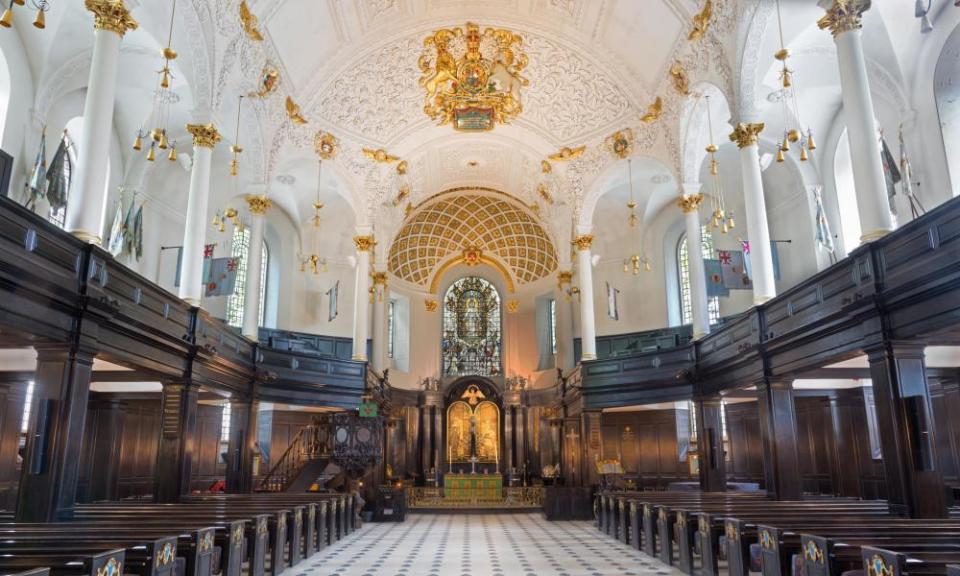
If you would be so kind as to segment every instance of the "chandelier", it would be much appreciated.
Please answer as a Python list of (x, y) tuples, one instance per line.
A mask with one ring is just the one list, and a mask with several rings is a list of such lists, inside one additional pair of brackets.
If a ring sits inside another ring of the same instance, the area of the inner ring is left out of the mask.
[(800, 153), (799, 158), (802, 163), (808, 160), (808, 151), (812, 152), (816, 148), (811, 129), (807, 128), (805, 133), (801, 127), (798, 102), (796, 92), (793, 86), (793, 75), (794, 71), (789, 68), (788, 63), (790, 52), (785, 46), (783, 31), (780, 0), (776, 1), (780, 44), (780, 48), (774, 55), (775, 59), (781, 62), (782, 68), (780, 74), (781, 88), (774, 96), (780, 101), (784, 128), (784, 133), (777, 152), (776, 161), (783, 162), (785, 158), (785, 153), (790, 151), (790, 144), (799, 144)]
[(149, 135), (150, 141), (147, 160), (153, 162), (156, 157), (156, 150), (169, 150), (167, 157), (171, 162), (177, 160), (176, 141), (168, 141), (168, 132), (167, 127), (169, 120), (170, 105), (178, 99), (170, 88), (170, 82), (173, 77), (170, 64), (179, 55), (171, 48), (175, 12), (176, 0), (172, 0), (171, 14), (167, 44), (161, 51), (163, 62), (162, 68), (157, 72), (159, 79), (158, 86), (154, 94), (151, 118), (155, 123), (155, 127), (149, 133), (145, 133), (142, 126), (138, 128), (133, 146), (133, 150), (140, 151), (143, 146), (143, 139)]
[[(623, 261), (623, 272), (628, 273), (632, 272), (633, 275), (638, 275), (641, 269), (648, 272), (651, 271), (651, 266), (648, 258), (642, 254), (642, 232), (638, 232), (641, 236), (641, 253), (635, 253)], [(634, 198), (634, 194), (632, 182), (632, 158), (627, 158), (629, 187), (629, 199), (627, 206), (629, 212), (628, 223), (630, 229), (636, 228), (639, 220), (636, 214), (636, 210), (637, 204)]]
[[(33, 26), (39, 29), (45, 29), (45, 14), (50, 8), (50, 4), (49, 0), (31, 0), (32, 7), (37, 10)], [(21, 6), (25, 5), (25, 0), (11, 0), (8, 6), (0, 18), (0, 26), (10, 29), (13, 25), (13, 8), (16, 4)]]
[(318, 179), (315, 202), (313, 204), (314, 214), (311, 220), (312, 230), (310, 234), (312, 237), (313, 249), (311, 253), (301, 257), (300, 271), (305, 272), (309, 269), (314, 275), (328, 270), (327, 260), (319, 254), (321, 242), (320, 234), (321, 218), (321, 211), (325, 205), (321, 202), (322, 178), (322, 171), (323, 161), (332, 159), (338, 152), (338, 142), (332, 135), (321, 131), (315, 135), (315, 151), (318, 156)]
[(522, 50), (522, 37), (506, 29), (487, 28), (481, 33), (478, 24), (467, 23), (465, 28), (440, 29), (426, 38), (418, 64), (423, 75), (419, 81), (425, 92), (424, 112), (440, 125), (452, 124), (454, 129), (462, 131), (490, 131), (498, 124), (507, 124), (523, 111), (520, 89), (530, 83), (521, 74), (528, 64), (528, 58)]
[(713, 207), (709, 224), (714, 229), (720, 229), (724, 235), (731, 229), (735, 228), (735, 222), (733, 212), (727, 210), (722, 182), (719, 172), (719, 163), (715, 156), (718, 149), (713, 140), (712, 112), (710, 106), (710, 96), (706, 94), (705, 98), (707, 110), (709, 137), (710, 144), (705, 148), (710, 157), (710, 196)]

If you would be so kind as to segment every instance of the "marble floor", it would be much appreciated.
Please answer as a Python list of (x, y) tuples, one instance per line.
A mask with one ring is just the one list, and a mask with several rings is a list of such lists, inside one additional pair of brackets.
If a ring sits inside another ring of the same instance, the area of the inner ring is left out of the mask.
[(680, 576), (681, 572), (669, 567), (598, 532), (591, 522), (548, 522), (537, 514), (436, 515), (413, 514), (403, 523), (368, 524), (345, 540), (329, 547), (303, 563), (286, 571), (282, 576), (628, 576)]

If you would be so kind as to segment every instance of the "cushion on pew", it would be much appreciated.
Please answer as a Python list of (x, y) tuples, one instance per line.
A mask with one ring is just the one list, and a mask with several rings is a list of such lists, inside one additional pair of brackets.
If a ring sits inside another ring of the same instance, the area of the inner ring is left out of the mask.
[(800, 554), (793, 554), (791, 557), (791, 576), (806, 576), (806, 565), (803, 556)]
[(759, 543), (754, 543), (749, 545), (750, 565), (749, 571), (753, 572), (762, 572), (762, 550)]

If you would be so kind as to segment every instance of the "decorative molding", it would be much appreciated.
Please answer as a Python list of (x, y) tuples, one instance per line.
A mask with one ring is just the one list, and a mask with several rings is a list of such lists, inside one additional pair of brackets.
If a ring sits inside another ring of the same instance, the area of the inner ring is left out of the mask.
[(98, 30), (105, 30), (113, 32), (122, 37), (129, 31), (136, 30), (139, 26), (137, 21), (133, 18), (122, 0), (85, 0), (85, 8), (94, 14), (95, 20), (94, 27)]

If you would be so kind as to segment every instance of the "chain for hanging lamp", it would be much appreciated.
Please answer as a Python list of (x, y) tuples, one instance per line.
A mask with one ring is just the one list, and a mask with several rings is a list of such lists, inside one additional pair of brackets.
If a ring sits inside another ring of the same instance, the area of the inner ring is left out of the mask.
[[(318, 180), (316, 194), (316, 199), (313, 204), (314, 214), (311, 219), (311, 223), (314, 229), (312, 236), (315, 236), (317, 252), (319, 252), (319, 230), (321, 223), (321, 211), (325, 205), (320, 200), (321, 196), (322, 182), (322, 172), (323, 158), (318, 159)], [(306, 272), (308, 268), (316, 275), (321, 271), (327, 272), (327, 264), (326, 259), (321, 257), (318, 253), (312, 253), (301, 259), (301, 272)]]
[(230, 176), (237, 176), (239, 169), (239, 155), (243, 152), (243, 148), (240, 145), (240, 123), (242, 104), (244, 96), (241, 94), (238, 98), (238, 105), (237, 109), (234, 144), (229, 148), (232, 154), (232, 158), (230, 164)]
[(172, 4), (167, 43), (161, 50), (163, 61), (162, 68), (158, 72), (158, 85), (154, 93), (151, 117), (156, 126), (147, 133), (142, 126), (138, 127), (133, 146), (133, 150), (140, 151), (144, 145), (144, 138), (149, 138), (149, 149), (146, 157), (148, 161), (155, 161), (157, 150), (168, 150), (167, 159), (172, 162), (177, 160), (176, 141), (168, 139), (168, 127), (170, 112), (170, 107), (175, 98), (174, 94), (170, 88), (173, 77), (171, 62), (178, 57), (178, 53), (172, 49), (172, 38), (175, 18), (176, 0), (172, 0)]
[[(652, 269), (648, 258), (642, 254), (642, 230), (640, 233), (640, 252), (633, 254), (623, 262), (623, 272), (638, 275), (641, 270), (648, 271)], [(639, 219), (636, 213), (637, 204), (634, 197), (634, 193), (632, 181), (632, 158), (627, 158), (628, 170), (629, 194), (629, 199), (627, 206), (629, 211), (628, 222), (628, 237), (633, 235), (631, 230), (637, 227)]]
[(713, 206), (708, 225), (714, 229), (720, 229), (724, 235), (731, 229), (735, 228), (735, 223), (733, 212), (727, 209), (722, 181), (719, 172), (719, 162), (716, 157), (718, 149), (714, 142), (713, 135), (712, 111), (710, 105), (710, 96), (705, 94), (704, 99), (706, 104), (708, 120), (709, 143), (705, 150), (709, 154), (710, 162), (710, 174), (709, 178), (711, 202)]
[(810, 153), (816, 149), (811, 128), (803, 130), (801, 122), (798, 101), (794, 84), (794, 72), (788, 65), (790, 53), (785, 44), (783, 30), (780, 0), (776, 2), (780, 48), (773, 57), (782, 64), (780, 75), (781, 89), (778, 95), (780, 101), (784, 128), (783, 138), (779, 143), (775, 161), (782, 163), (785, 159), (785, 154), (791, 150), (791, 144), (798, 144), (800, 152), (799, 157), (801, 162), (807, 161)]

